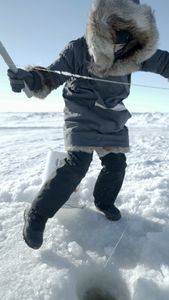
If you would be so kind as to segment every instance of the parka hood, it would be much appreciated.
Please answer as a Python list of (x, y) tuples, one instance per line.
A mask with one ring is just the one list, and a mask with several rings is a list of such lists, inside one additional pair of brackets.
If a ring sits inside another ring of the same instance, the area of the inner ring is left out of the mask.
[[(91, 60), (89, 66), (89, 71), (90, 73), (100, 77), (117, 76), (121, 76), (126, 75), (138, 70), (142, 62), (148, 59), (156, 52), (159, 36), (155, 18), (151, 8), (149, 6), (140, 4), (138, 0), (95, 0), (93, 4), (87, 25), (86, 36), (86, 40)], [(115, 54), (115, 46), (118, 31), (128, 31), (132, 37), (132, 38), (125, 47), (123, 54), (117, 58)]]

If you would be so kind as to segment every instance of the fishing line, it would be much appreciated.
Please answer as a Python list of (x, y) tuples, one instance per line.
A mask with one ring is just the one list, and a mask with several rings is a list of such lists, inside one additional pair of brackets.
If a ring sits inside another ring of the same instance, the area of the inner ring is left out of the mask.
[(79, 75), (77, 74), (73, 74), (68, 72), (58, 71), (49, 71), (55, 73), (62, 75), (68, 76), (70, 77), (81, 78), (85, 80), (97, 81), (105, 83), (110, 83), (122, 85), (131, 86), (139, 87), (144, 88), (158, 89), (163, 90), (168, 90), (169, 92), (169, 88), (154, 86), (138, 84), (132, 83), (128, 83), (117, 81), (110, 80), (98, 78), (91, 77)]
[[(120, 82), (120, 81), (104, 79), (100, 78), (85, 76), (64, 71), (46, 69), (44, 67), (44, 69), (36, 67), (36, 70), (53, 73), (69, 77), (73, 77), (79, 79), (81, 79), (80, 78), (85, 80), (96, 81), (106, 83), (122, 85), (129, 86), (133, 86), (143, 88), (155, 89), (160, 90), (165, 90), (169, 91), (169, 88), (165, 87), (155, 86), (139, 84), (134, 83)], [(20, 67), (18, 66), (17, 66), (18, 68)]]
[(165, 162), (169, 153), (169, 147), (168, 145), (167, 151), (164, 157), (164, 160)]
[(129, 226), (129, 224), (127, 224), (124, 229), (119, 239), (116, 244), (113, 248), (110, 255), (109, 256), (106, 261), (104, 265), (104, 268), (106, 268), (108, 264), (111, 260), (113, 256), (114, 255), (116, 250), (124, 237), (124, 236), (126, 233)]

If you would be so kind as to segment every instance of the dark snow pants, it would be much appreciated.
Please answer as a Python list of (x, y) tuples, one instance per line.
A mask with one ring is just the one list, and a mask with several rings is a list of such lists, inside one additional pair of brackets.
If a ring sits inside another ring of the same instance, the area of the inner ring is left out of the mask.
[(103, 167), (97, 179), (95, 186), (93, 196), (94, 194), (94, 201), (97, 207), (101, 209), (101, 210), (105, 210), (109, 208), (112, 204), (114, 204), (118, 194), (122, 186), (125, 174), (125, 169), (127, 165), (126, 162), (126, 156), (123, 154), (118, 154), (110, 153), (100, 158)]
[[(53, 178), (43, 186), (36, 198), (33, 202), (31, 208), (35, 210), (40, 215), (44, 217), (49, 218), (53, 217), (56, 212), (62, 207), (85, 176), (91, 163), (93, 154), (92, 153), (78, 152), (72, 151), (74, 152), (68, 152), (68, 157), (64, 160), (64, 164), (56, 170), (56, 174), (54, 178)], [(100, 173), (98, 178), (94, 189), (94, 193), (95, 203), (100, 207), (108, 207), (112, 203), (114, 203), (117, 196), (120, 190), (124, 178), (126, 163), (126, 159), (124, 154), (115, 154), (111, 153), (101, 158), (103, 168)]]

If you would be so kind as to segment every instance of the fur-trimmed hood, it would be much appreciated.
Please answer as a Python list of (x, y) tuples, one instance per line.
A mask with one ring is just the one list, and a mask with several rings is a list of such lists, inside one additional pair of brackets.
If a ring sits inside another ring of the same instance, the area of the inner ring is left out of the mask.
[[(116, 76), (121, 76), (126, 75), (138, 70), (142, 62), (148, 59), (156, 52), (159, 36), (155, 18), (151, 8), (146, 5), (138, 4), (139, 1), (129, 0), (95, 0), (93, 5), (91, 11), (87, 25), (86, 36), (85, 35), (89, 53), (91, 57), (91, 61), (89, 65), (89, 72), (99, 77)], [(115, 57), (115, 50), (116, 32), (120, 30), (127, 30), (132, 36), (132, 41), (127, 46), (127, 54), (125, 54), (121, 57), (117, 59)]]

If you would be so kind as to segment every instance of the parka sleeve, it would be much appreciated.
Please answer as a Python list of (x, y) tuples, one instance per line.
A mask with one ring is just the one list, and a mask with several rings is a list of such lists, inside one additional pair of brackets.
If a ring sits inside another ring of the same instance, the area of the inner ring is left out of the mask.
[(143, 62), (141, 66), (141, 71), (150, 72), (154, 73), (159, 74), (164, 77), (169, 79), (169, 52), (161, 50), (157, 50), (155, 54), (149, 59)]
[(64, 71), (70, 73), (74, 73), (74, 49), (73, 42), (70, 42), (60, 54), (58, 59), (53, 63), (46, 68), (40, 66), (36, 66), (29, 69), (31, 72), (34, 78), (35, 85), (33, 91), (33, 95), (38, 98), (44, 99), (45, 98), (49, 95), (52, 90), (56, 89), (69, 79), (69, 76), (67, 76), (55, 73), (49, 71), (56, 71), (54, 70), (60, 71)]

